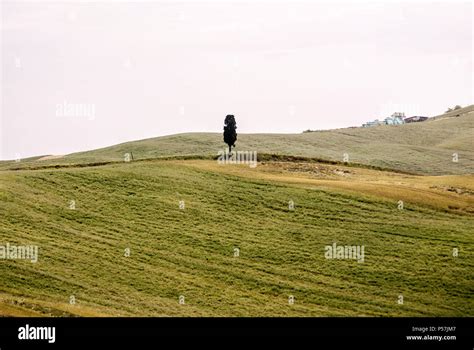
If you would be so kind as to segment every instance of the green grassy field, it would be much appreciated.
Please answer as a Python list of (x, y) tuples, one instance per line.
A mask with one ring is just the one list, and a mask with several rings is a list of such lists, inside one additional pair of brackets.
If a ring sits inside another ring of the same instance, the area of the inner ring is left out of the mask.
[[(408, 175), (333, 165), (267, 162), (253, 169), (243, 165), (218, 165), (212, 160), (175, 161), (157, 160), (62, 169), (0, 171), (0, 242), (20, 245), (33, 244), (40, 246), (38, 263), (22, 260), (0, 260), (0, 315), (103, 316), (330, 316), (474, 316), (474, 266), (474, 179), (473, 175), (434, 177)], [(365, 261), (325, 259), (325, 246), (335, 243), (342, 245), (364, 245)], [(404, 210), (397, 209), (398, 198), (404, 198)], [(453, 248), (459, 249), (459, 257), (453, 257)], [(289, 201), (294, 201), (295, 210), (289, 210)], [(69, 209), (71, 199), (75, 201), (75, 209)], [(288, 303), (290, 295), (294, 296), (294, 305)], [(239, 257), (234, 256), (235, 248), (239, 248)], [(70, 296), (75, 297), (75, 304), (70, 304)], [(184, 296), (184, 304), (179, 303), (180, 296)], [(124, 256), (128, 247), (131, 256)], [(182, 199), (186, 207), (179, 208)], [(402, 294), (403, 304), (397, 303)]]
[[(256, 168), (240, 165), (220, 165), (213, 159), (224, 146), (221, 134), (203, 133), (176, 135), (132, 142), (57, 158), (34, 157), (16, 162), (0, 161), (0, 245), (37, 245), (39, 249), (38, 263), (17, 259), (0, 259), (0, 315), (27, 316), (452, 316), (474, 316), (474, 137), (474, 116), (470, 114), (442, 117), (430, 121), (408, 125), (334, 130), (291, 135), (263, 134), (238, 135), (237, 150), (257, 151), (261, 160)], [(348, 259), (325, 259), (325, 247), (334, 244), (364, 246), (364, 262)], [(132, 152), (135, 161), (124, 163), (124, 154)], [(341, 163), (344, 152), (349, 155), (349, 164)], [(453, 162), (452, 153), (459, 153), (459, 162)]]

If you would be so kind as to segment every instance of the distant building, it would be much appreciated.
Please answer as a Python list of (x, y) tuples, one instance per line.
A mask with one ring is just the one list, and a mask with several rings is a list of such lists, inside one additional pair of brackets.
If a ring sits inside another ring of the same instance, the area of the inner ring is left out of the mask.
[(392, 114), (392, 116), (386, 118), (382, 121), (381, 121), (377, 119), (373, 121), (368, 122), (362, 125), (364, 127), (370, 127), (380, 125), (397, 125), (404, 124), (405, 116), (406, 115), (402, 112), (396, 112)]
[(405, 114), (401, 112), (396, 112), (392, 114), (392, 116), (386, 118), (384, 121), (386, 125), (400, 125), (405, 123)]
[(422, 116), (414, 116), (405, 119), (405, 123), (422, 122), (428, 119), (428, 117)]
[(362, 125), (362, 127), (369, 127), (381, 125), (399, 125), (407, 123), (420, 122), (422, 122), (428, 119), (428, 117), (422, 116), (415, 116), (407, 118), (405, 117), (405, 113), (401, 112), (396, 112), (391, 115), (391, 116), (386, 118), (382, 121), (381, 121), (377, 119), (376, 120), (367, 122)]
[(362, 125), (364, 127), (370, 127), (379, 125), (383, 125), (386, 123), (383, 121), (379, 121), (377, 118), (376, 120), (368, 122)]

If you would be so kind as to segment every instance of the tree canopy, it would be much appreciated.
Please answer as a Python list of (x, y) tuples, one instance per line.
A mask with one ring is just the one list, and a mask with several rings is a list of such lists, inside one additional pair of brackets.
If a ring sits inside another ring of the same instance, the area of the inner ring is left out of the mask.
[(237, 139), (237, 134), (236, 130), (237, 128), (235, 119), (234, 115), (227, 115), (224, 122), (224, 131), (223, 135), (224, 137), (224, 141), (229, 147), (229, 153), (231, 153), (231, 147), (235, 147), (235, 143)]

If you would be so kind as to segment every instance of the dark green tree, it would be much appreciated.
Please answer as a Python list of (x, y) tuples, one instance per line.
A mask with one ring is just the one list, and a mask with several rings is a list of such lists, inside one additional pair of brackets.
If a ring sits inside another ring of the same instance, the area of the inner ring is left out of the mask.
[(224, 131), (223, 135), (224, 137), (224, 141), (229, 147), (229, 153), (231, 153), (231, 147), (235, 147), (235, 143), (237, 139), (237, 134), (236, 130), (237, 128), (235, 119), (234, 115), (227, 115), (224, 122)]

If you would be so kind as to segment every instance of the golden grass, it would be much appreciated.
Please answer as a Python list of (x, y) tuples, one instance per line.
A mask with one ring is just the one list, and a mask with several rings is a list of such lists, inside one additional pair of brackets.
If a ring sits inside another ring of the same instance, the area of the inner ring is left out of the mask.
[(250, 178), (257, 178), (265, 180), (303, 186), (328, 189), (383, 198), (394, 201), (394, 205), (401, 199), (406, 205), (410, 203), (453, 212), (460, 211), (474, 214), (474, 175), (425, 176), (409, 175), (383, 171), (334, 165), (307, 163), (295, 163), (296, 167), (307, 169), (311, 167), (319, 169), (316, 175), (307, 171), (290, 171), (283, 168), (281, 163), (268, 162), (261, 164), (255, 168), (251, 168), (247, 165), (220, 165), (213, 161), (194, 160), (196, 161), (175, 161), (179, 163), (211, 171)]

